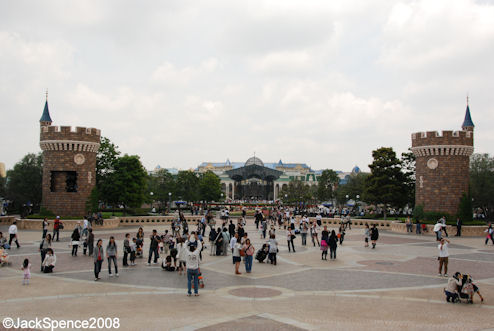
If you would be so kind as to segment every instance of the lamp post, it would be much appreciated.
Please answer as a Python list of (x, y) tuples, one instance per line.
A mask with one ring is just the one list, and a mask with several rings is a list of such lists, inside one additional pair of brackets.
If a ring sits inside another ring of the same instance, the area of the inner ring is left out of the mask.
[(153, 208), (153, 197), (154, 193), (152, 192), (150, 192), (151, 200), (151, 212)]
[[(356, 195), (356, 197), (355, 204), (357, 209), (357, 213), (360, 214), (360, 212), (358, 204), (358, 200), (360, 197), (360, 195)], [(358, 214), (357, 216), (359, 216)]]
[(170, 213), (171, 205), (171, 197), (172, 193), (170, 192), (168, 193), (169, 199), (168, 210), (168, 214)]

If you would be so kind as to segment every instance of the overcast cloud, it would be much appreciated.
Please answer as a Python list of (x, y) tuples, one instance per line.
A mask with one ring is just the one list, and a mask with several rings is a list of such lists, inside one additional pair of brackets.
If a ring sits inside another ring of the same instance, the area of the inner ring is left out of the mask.
[(331, 168), (348, 171), (356, 164), (367, 171), (372, 149), (389, 145), (399, 153), (408, 150), (412, 131), (459, 129), (464, 117), (466, 93), (470, 94), (470, 105), (475, 126), (476, 152), (493, 153), (494, 139), (493, 79), (494, 75), (494, 2), (469, 0), (377, 1), (362, 0), (348, 1), (121, 1), (0, 1), (0, 139), (2, 143), (0, 159), (9, 169), (27, 153), (39, 151), (39, 121), (44, 103), (44, 90), (48, 87), (50, 111), (55, 125), (99, 127), (124, 153), (139, 155), (146, 168), (163, 167), (193, 168), (203, 161), (244, 161), (254, 153), (266, 162), (305, 162), (315, 169)]

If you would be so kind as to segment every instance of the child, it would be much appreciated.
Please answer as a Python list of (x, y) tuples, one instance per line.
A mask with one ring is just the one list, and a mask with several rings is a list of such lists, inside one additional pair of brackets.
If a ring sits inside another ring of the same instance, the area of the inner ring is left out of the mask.
[(24, 276), (22, 284), (25, 285), (29, 285), (29, 279), (31, 278), (30, 267), (31, 269), (31, 264), (30, 264), (28, 259), (26, 258), (23, 263), (23, 264), (22, 268)]
[(88, 247), (87, 239), (87, 235), (86, 234), (82, 236), (83, 248), (83, 255), (86, 255)]
[(130, 264), (131, 266), (135, 266), (136, 265), (135, 262), (137, 246), (137, 239), (134, 237), (129, 245), (130, 245)]
[(322, 239), (320, 243), (321, 244), (320, 248), (322, 252), (321, 259), (323, 260), (327, 260), (328, 246), (327, 241)]

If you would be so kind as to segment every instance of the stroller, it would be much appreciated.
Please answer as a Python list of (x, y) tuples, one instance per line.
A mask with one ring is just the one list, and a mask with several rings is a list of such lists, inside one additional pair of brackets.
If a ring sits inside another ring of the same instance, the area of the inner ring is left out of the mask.
[(6, 250), (2, 249), (0, 249), (0, 266), (9, 265), (10, 265), (9, 259), (9, 255)]
[(269, 249), (269, 245), (265, 243), (260, 250), (256, 253), (256, 257), (255, 258), (260, 262), (258, 263), (263, 263), (266, 258), (268, 255)]

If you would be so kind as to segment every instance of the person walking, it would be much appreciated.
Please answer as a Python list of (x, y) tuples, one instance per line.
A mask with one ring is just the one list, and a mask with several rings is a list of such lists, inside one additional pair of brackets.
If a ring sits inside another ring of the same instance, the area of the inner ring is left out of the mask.
[(199, 254), (202, 248), (202, 245), (196, 233), (193, 243), (192, 243), (190, 234), (185, 244), (186, 250), (186, 258), (187, 276), (188, 296), (191, 296), (191, 284), (193, 280), (194, 284), (194, 295), (199, 296), (198, 290), (199, 288)]
[(421, 224), (420, 219), (417, 219), (416, 222), (416, 233), (417, 235), (421, 234), (421, 226), (422, 228)]
[(364, 243), (365, 241), (364, 247), (369, 247), (370, 230), (369, 225), (368, 223), (365, 224), (364, 235)]
[(19, 248), (21, 247), (18, 242), (18, 232), (17, 223), (15, 220), (12, 225), (9, 228), (9, 243), (8, 243), (11, 248), (12, 246), (12, 241), (15, 241), (17, 248)]
[(108, 267), (109, 277), (113, 277), (111, 270), (111, 264), (113, 261), (115, 272), (115, 276), (117, 277), (119, 276), (117, 264), (117, 245), (113, 236), (111, 236), (108, 244), (106, 250), (106, 255), (108, 262)]
[(407, 217), (405, 224), (406, 224), (407, 233), (411, 232), (409, 233), (412, 233), (413, 232), (412, 227), (412, 223), (410, 217)]
[(461, 237), (462, 222), (460, 218), (458, 217), (457, 216), (456, 225), (457, 231), (455, 236)]
[(306, 246), (306, 242), (308, 230), (309, 230), (308, 227), (307, 222), (303, 222), (301, 229), (302, 246)]
[(104, 254), (103, 243), (102, 239), (98, 239), (95, 247), (94, 250), (93, 258), (94, 262), (94, 267), (95, 281), (97, 281), (100, 279), (99, 276), (100, 271), (101, 271), (103, 259)]
[(240, 250), (242, 249), (242, 245), (241, 244), (237, 239), (236, 237), (238, 237), (238, 233), (235, 233), (235, 237), (233, 239), (232, 237), (233, 245), (232, 250), (233, 262), (235, 266), (235, 273), (236, 275), (240, 275), (241, 273), (239, 270), (240, 263), (241, 261), (241, 257)]
[(75, 227), (71, 236), (72, 243), (71, 241), (72, 247), (72, 256), (77, 256), (77, 254), (79, 243), (80, 237), (79, 228), (77, 227)]
[(330, 235), (328, 239), (328, 244), (327, 242), (330, 252), (330, 259), (334, 260), (335, 258), (336, 260), (337, 241), (338, 241), (336, 234), (334, 230), (332, 230)]
[[(88, 233), (88, 237), (87, 235), (86, 241), (87, 245), (86, 245), (88, 249), (88, 256), (92, 256), (93, 255), (94, 245), (94, 235), (92, 231), (92, 228), (89, 228)], [(86, 252), (84, 250), (84, 256)]]
[(448, 276), (447, 272), (448, 270), (448, 256), (449, 258), (448, 246), (450, 242), (448, 239), (442, 238), (439, 245), (438, 244), (439, 255), (439, 259), (438, 257), (439, 263), (439, 271), (438, 276), (443, 276), (442, 273), (443, 267), (444, 265), (444, 277)]
[(125, 234), (125, 238), (123, 242), (123, 266), (125, 267), (129, 266), (128, 261), (128, 256), (131, 252), (130, 243), (130, 235), (131, 234), (127, 233)]
[(488, 227), (484, 232), (486, 233), (485, 245), (487, 245), (490, 238), (494, 246), (494, 230), (491, 223)]
[(255, 249), (253, 245), (251, 245), (250, 239), (247, 238), (244, 243), (243, 248), (242, 248), (245, 253), (244, 259), (245, 265), (246, 273), (251, 273), (253, 260), (253, 256), (255, 252)]
[(318, 239), (318, 227), (317, 223), (313, 222), (315, 223), (312, 224), (311, 231), (312, 242), (315, 248), (315, 246), (316, 241), (319, 247), (320, 247), (320, 243)]
[(372, 249), (375, 249), (377, 241), (379, 237), (379, 232), (375, 224), (374, 223), (370, 231), (370, 238), (372, 242)]
[(276, 239), (274, 234), (270, 236), (270, 238), (268, 242), (269, 245), (268, 256), (271, 263), (272, 264), (276, 265), (277, 263), (277, 255), (276, 257), (278, 250), (278, 243)]
[(222, 237), (222, 254), (223, 256), (227, 256), (228, 254), (228, 247), (230, 240), (230, 236), (226, 227), (223, 228)]
[(216, 248), (215, 241), (217, 237), (216, 229), (212, 228), (210, 230), (209, 236), (210, 252), (210, 256), (212, 256), (216, 255), (215, 248)]
[[(54, 221), (52, 238), (53, 240), (58, 242), (59, 240), (59, 233), (62, 228), (63, 230), (63, 224), (61, 220), (60, 221), (60, 216), (57, 216), (55, 220)], [(55, 239), (56, 236), (56, 241)]]
[(216, 256), (224, 255), (222, 254), (223, 242), (223, 234), (220, 227), (218, 227), (217, 232), (216, 230), (217, 234), (215, 241), (216, 251)]
[(147, 266), (151, 265), (151, 260), (154, 254), (153, 264), (157, 264), (158, 259), (159, 255), (158, 249), (159, 247), (160, 238), (157, 234), (157, 230), (153, 230), (151, 235), (150, 238), (150, 245), (148, 259)]
[(47, 218), (44, 218), (42, 224), (42, 241), (45, 238), (48, 230), (48, 226), (49, 224)]
[(42, 265), (46, 255), (49, 248), (51, 248), (51, 234), (47, 234), (40, 244), (39, 250), (41, 255), (41, 271), (43, 271), (43, 267)]
[(442, 229), (443, 225), (440, 218), (434, 226), (433, 231), (435, 232), (436, 236), (436, 241), (440, 241), (442, 237)]
[(294, 246), (294, 240), (296, 237), (292, 231), (291, 226), (287, 231), (287, 240), (288, 248), (289, 252), (291, 252), (290, 245), (294, 253), (296, 252)]

